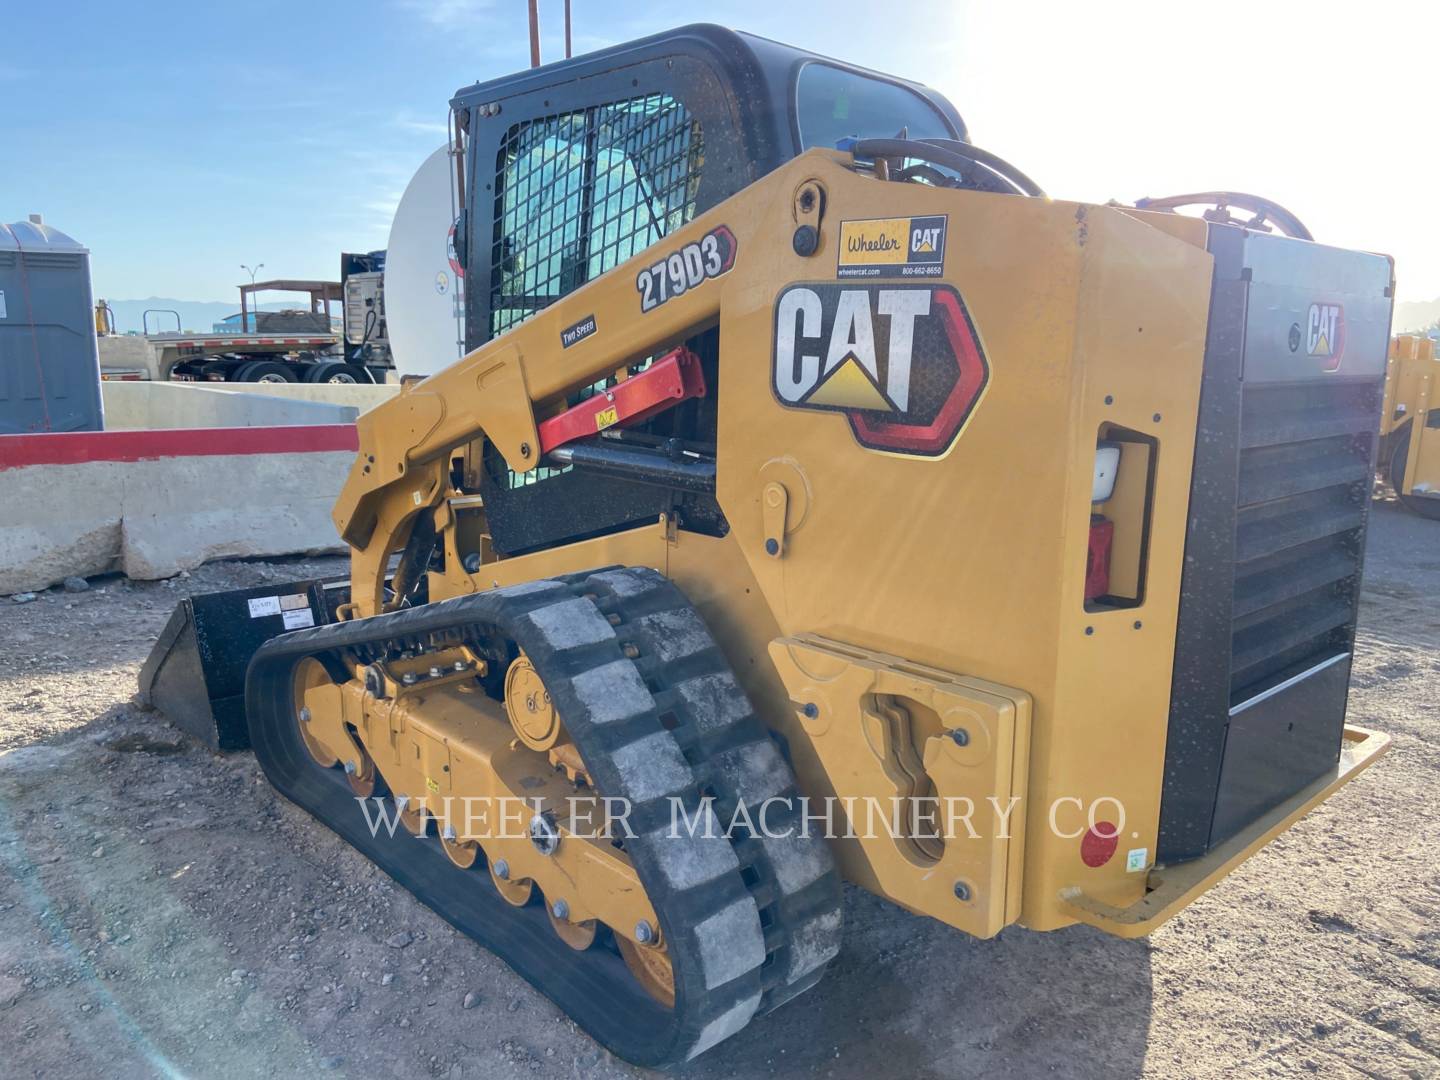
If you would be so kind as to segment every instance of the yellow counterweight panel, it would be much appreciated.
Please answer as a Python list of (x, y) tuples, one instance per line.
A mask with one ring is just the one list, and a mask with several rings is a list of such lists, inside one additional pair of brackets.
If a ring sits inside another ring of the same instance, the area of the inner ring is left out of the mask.
[[(1099, 207), (905, 188), (824, 172), (827, 208), (819, 252), (809, 260), (776, 250), (769, 282), (820, 280), (835, 271), (834, 219), (948, 213), (950, 238), (943, 280), (963, 297), (990, 364), (990, 383), (962, 434), (945, 457), (927, 460), (866, 450), (855, 442), (842, 415), (784, 409), (771, 393), (768, 369), (751, 358), (770, 352), (775, 288), (758, 276), (736, 274), (724, 280), (718, 494), (737, 543), (784, 635), (809, 634), (1022, 689), (1035, 701), (1022, 922), (1041, 929), (1073, 922), (1060, 903), (1061, 890), (1077, 883), (1117, 905), (1141, 896), (1155, 847), (1190, 477), (1212, 262), (1205, 250), (1128, 214)], [(1095, 444), (1102, 424), (1120, 425), (1156, 440), (1144, 598), (1136, 607), (1087, 612), (1083, 597)], [(779, 467), (791, 498), (806, 507), (778, 557), (767, 554), (764, 491)], [(1101, 868), (1084, 865), (1079, 837), (1097, 805), (1101, 820), (1125, 827), (1119, 854)], [(771, 723), (792, 710), (788, 701), (771, 700), (763, 713)], [(847, 860), (843, 868), (852, 879), (863, 872)], [(815, 781), (796, 756), (803, 783)]]

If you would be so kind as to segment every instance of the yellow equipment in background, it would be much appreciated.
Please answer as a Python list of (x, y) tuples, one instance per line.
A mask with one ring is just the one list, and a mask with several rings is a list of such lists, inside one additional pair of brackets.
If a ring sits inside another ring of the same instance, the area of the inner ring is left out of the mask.
[(101, 337), (112, 336), (116, 333), (114, 311), (105, 299), (100, 299), (95, 302), (94, 309), (94, 323), (97, 336)]
[(1400, 501), (1407, 508), (1425, 517), (1440, 520), (1440, 402), (1435, 395), (1440, 394), (1434, 341), (1426, 336), (1398, 335), (1391, 341), (1382, 414), (1380, 463)]

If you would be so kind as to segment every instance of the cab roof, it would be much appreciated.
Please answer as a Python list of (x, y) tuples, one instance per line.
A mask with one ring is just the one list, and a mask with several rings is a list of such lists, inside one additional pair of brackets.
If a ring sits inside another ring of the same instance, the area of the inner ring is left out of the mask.
[(750, 34), (711, 24), (695, 23), (551, 64), (472, 84), (457, 91), (450, 104), (458, 110), (556, 86), (571, 86), (587, 77), (667, 55), (686, 54), (706, 60), (750, 116), (788, 116), (792, 111), (796, 74), (806, 63), (819, 63), (908, 88), (934, 106), (954, 128), (956, 139), (967, 140), (967, 130), (959, 113), (943, 95), (922, 84)]

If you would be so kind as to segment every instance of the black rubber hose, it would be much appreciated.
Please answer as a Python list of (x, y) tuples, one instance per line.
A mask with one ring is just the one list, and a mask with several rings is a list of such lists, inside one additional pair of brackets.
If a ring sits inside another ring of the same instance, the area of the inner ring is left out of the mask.
[(988, 151), (965, 142), (943, 139), (927, 139), (919, 141), (966, 156), (973, 156), (975, 161), (1013, 184), (1026, 194), (1033, 197), (1048, 198), (1048, 194), (1034, 181), (1010, 162)]
[(1021, 171), (998, 156), (965, 143), (949, 140), (866, 139), (855, 142), (852, 153), (857, 157), (870, 158), (898, 158), (920, 160), (962, 173), (974, 166), (979, 166), (997, 175), (1019, 193), (1027, 196), (1045, 198), (1046, 194), (1038, 185)]

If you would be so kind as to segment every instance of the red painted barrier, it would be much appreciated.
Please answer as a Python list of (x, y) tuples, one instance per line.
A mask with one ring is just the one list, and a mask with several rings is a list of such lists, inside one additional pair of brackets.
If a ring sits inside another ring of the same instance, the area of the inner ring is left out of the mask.
[(100, 461), (130, 462), (175, 457), (341, 451), (355, 452), (359, 447), (354, 424), (276, 426), (268, 427), (144, 430), (103, 432), (0, 435), (0, 470), (39, 465), (58, 465)]

